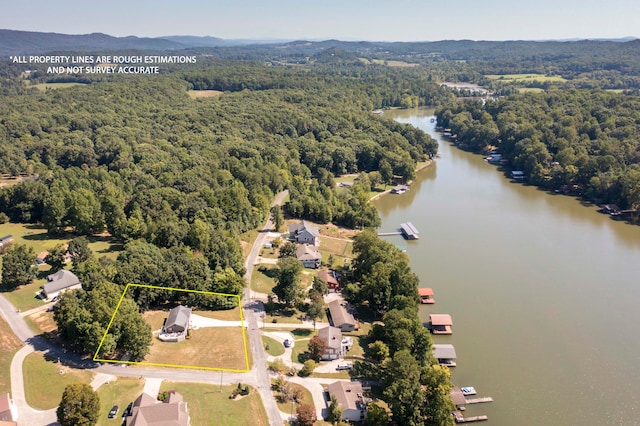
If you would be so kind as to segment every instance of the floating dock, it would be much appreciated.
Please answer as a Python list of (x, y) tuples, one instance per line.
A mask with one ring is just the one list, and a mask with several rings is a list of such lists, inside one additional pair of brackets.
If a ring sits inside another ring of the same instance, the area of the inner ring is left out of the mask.
[(473, 404), (484, 403), (493, 402), (493, 401), (492, 397), (482, 397), (478, 398), (470, 398), (472, 399), (466, 398), (466, 404)]
[(463, 417), (462, 412), (458, 410), (452, 413), (455, 419), (456, 424), (457, 423), (468, 423), (482, 421), (486, 421), (488, 420), (488, 416), (484, 415), (468, 417)]

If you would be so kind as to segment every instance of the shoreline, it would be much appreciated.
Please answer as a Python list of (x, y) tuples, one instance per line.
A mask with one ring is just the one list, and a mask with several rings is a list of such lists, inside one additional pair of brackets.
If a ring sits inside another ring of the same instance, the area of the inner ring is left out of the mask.
[[(424, 163), (416, 167), (415, 172), (417, 173), (427, 168), (434, 162), (431, 158)], [(391, 188), (373, 196), (369, 199), (370, 202), (378, 199), (384, 195), (388, 194), (391, 192)], [(411, 180), (407, 182), (407, 185), (411, 185), (414, 181), (415, 180)]]

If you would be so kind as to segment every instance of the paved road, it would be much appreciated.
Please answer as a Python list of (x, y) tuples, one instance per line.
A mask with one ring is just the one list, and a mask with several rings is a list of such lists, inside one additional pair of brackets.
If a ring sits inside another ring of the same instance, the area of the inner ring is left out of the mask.
[[(48, 357), (56, 358), (64, 365), (76, 368), (91, 369), (97, 373), (105, 375), (140, 377), (178, 382), (195, 382), (213, 384), (234, 384), (240, 382), (255, 386), (260, 393), (272, 426), (282, 426), (282, 418), (270, 388), (270, 379), (266, 363), (266, 356), (263, 348), (258, 322), (264, 312), (262, 301), (251, 300), (250, 286), (245, 290), (243, 305), (247, 323), (247, 328), (253, 354), (254, 366), (250, 372), (238, 373), (168, 369), (169, 368), (157, 369), (141, 367), (124, 367), (110, 364), (102, 365), (68, 352), (35, 335), (27, 325), (22, 316), (6, 298), (0, 294), (0, 313), (16, 336), (25, 343), (25, 347), (19, 350), (12, 360), (10, 368), (12, 396), (19, 413), (18, 424), (33, 426), (56, 424), (55, 409), (44, 411), (33, 410), (26, 402), (22, 369), (24, 358), (35, 350), (45, 352)], [(250, 284), (252, 267), (273, 223), (269, 217), (255, 242), (250, 254), (245, 263), (247, 271), (245, 277)], [(280, 205), (289, 191), (283, 191), (277, 195), (272, 205)], [(37, 311), (47, 308), (44, 306), (33, 311)]]
[[(271, 389), (270, 378), (267, 368), (267, 358), (262, 346), (261, 334), (258, 326), (258, 322), (265, 313), (262, 300), (252, 300), (252, 292), (250, 286), (253, 267), (257, 261), (259, 251), (265, 242), (269, 231), (274, 225), (270, 215), (262, 230), (257, 237), (249, 254), (245, 262), (246, 271), (245, 276), (247, 287), (244, 292), (243, 307), (247, 323), (247, 327), (254, 363), (252, 370), (256, 375), (258, 392), (260, 392), (271, 426), (282, 426), (282, 418)], [(288, 191), (281, 191), (274, 199), (272, 206), (281, 205), (284, 198), (288, 195)]]

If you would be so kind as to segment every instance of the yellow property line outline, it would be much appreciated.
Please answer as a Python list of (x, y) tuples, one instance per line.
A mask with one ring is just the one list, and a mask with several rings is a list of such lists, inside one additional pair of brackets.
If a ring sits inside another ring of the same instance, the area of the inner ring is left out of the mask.
[[(241, 372), (249, 372), (250, 370), (244, 319), (240, 295), (193, 290), (140, 284), (131, 284), (127, 284), (121, 296), (93, 358), (93, 362), (101, 362), (136, 365), (165, 367), (209, 370), (218, 371)], [(196, 293), (207, 295), (234, 297), (238, 298), (238, 305), (240, 313), (241, 329), (242, 334), (246, 369), (241, 370), (237, 369), (210, 367), (167, 364), (154, 363), (141, 361), (137, 362), (131, 361), (111, 360), (98, 358), (98, 354), (111, 327), (122, 302), (126, 294), (130, 287), (136, 287)]]

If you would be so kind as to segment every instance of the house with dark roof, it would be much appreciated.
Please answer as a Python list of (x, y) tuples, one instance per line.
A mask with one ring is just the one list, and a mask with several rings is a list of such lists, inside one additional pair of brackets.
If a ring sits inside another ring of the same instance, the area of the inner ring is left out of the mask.
[(70, 271), (66, 270), (60, 270), (57, 272), (47, 276), (47, 283), (44, 284), (42, 288), (42, 294), (43, 298), (50, 300), (56, 297), (63, 292), (76, 289), (81, 289), (82, 285), (77, 276)]
[(350, 382), (348, 381), (338, 381), (328, 385), (327, 390), (330, 395), (336, 398), (338, 405), (342, 411), (342, 420), (350, 422), (360, 422), (365, 420), (367, 407), (366, 403), (366, 399), (363, 395), (363, 391), (362, 384), (357, 381)]
[(188, 329), (191, 316), (193, 309), (180, 305), (169, 311), (169, 315), (164, 325), (163, 329), (165, 333), (184, 333)]
[(319, 245), (319, 239), (320, 235), (319, 228), (309, 225), (306, 221), (302, 220), (300, 224), (293, 224), (289, 225), (289, 239), (300, 244), (311, 244), (317, 246)]
[(163, 402), (157, 402), (155, 398), (147, 394), (143, 393), (134, 402), (132, 407), (131, 416), (126, 417), (126, 426), (189, 426), (190, 424), (187, 402), (183, 401), (182, 395), (174, 391), (170, 391), (167, 399)]
[(358, 323), (352, 314), (348, 312), (345, 301), (340, 299), (336, 299), (328, 304), (330, 313), (331, 319), (333, 326), (339, 328), (343, 332), (353, 331), (358, 328)]
[(306, 244), (302, 244), (297, 247), (296, 251), (296, 255), (297, 259), (301, 262), (305, 268), (317, 268), (321, 265), (322, 255), (314, 245)]

